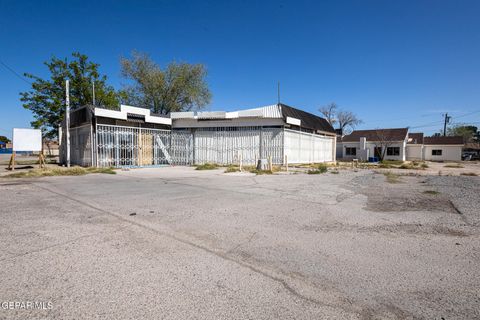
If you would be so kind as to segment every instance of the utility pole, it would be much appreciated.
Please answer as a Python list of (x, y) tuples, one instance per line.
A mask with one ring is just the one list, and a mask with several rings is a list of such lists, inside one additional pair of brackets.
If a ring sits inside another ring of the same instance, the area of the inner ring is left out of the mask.
[(69, 80), (66, 80), (66, 118), (65, 116), (66, 122), (66, 134), (67, 154), (67, 166), (69, 169), (70, 165), (70, 116), (70, 108), (69, 89)]
[(93, 106), (95, 106), (95, 81), (93, 81), (92, 93), (93, 99)]
[(447, 113), (443, 116), (445, 117), (444, 120), (444, 125), (443, 136), (446, 136), (446, 131), (447, 125), (450, 121), (450, 118), (452, 117), (448, 116), (448, 113)]

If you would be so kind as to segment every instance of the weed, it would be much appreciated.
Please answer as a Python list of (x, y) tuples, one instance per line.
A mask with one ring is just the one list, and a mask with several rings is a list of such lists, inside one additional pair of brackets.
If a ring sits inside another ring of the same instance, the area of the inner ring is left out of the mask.
[(396, 165), (400, 165), (404, 163), (404, 161), (400, 160), (382, 160), (381, 163), (382, 164)]
[(399, 168), (402, 169), (415, 169), (414, 165), (413, 163), (409, 164), (408, 163), (404, 163), (400, 165)]
[(318, 166), (314, 169), (311, 169), (307, 171), (307, 174), (322, 174), (328, 171), (328, 167), (327, 165), (322, 163), (323, 164), (316, 165)]
[(197, 165), (195, 170), (213, 170), (218, 168), (218, 165), (211, 163), (204, 163), (206, 164)]
[(231, 165), (227, 167), (225, 171), (225, 173), (229, 173), (238, 172), (240, 171), (239, 167)]

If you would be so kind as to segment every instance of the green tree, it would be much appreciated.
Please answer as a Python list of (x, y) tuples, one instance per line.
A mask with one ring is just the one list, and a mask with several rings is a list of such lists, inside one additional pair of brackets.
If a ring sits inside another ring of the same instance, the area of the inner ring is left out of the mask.
[(5, 136), (0, 136), (0, 142), (8, 143), (11, 141)]
[(205, 79), (207, 74), (205, 66), (201, 64), (178, 63), (172, 62), (163, 70), (147, 55), (142, 53), (133, 52), (131, 58), (122, 58), (120, 63), (122, 76), (129, 80), (130, 84), (125, 84), (120, 95), (122, 103), (146, 107), (157, 113), (166, 114), (170, 112), (181, 111), (188, 111), (196, 109), (201, 109), (209, 103), (211, 99), (211, 94)]
[(95, 104), (109, 108), (113, 108), (118, 107), (119, 101), (118, 96), (113, 87), (106, 84), (107, 76), (99, 74), (99, 64), (90, 61), (86, 55), (76, 52), (74, 52), (70, 61), (66, 58), (60, 59), (53, 57), (48, 61), (44, 62), (50, 73), (49, 79), (44, 79), (29, 73), (23, 74), (28, 78), (33, 79), (31, 90), (20, 93), (23, 107), (33, 112), (35, 120), (31, 124), (33, 127), (42, 129), (45, 138), (53, 138), (58, 136), (58, 127), (63, 119), (65, 110), (65, 80), (70, 79), (70, 104), (72, 109), (88, 104), (92, 104), (93, 100), (92, 87), (95, 82)]
[(456, 126), (449, 127), (447, 130), (447, 135), (450, 136), (462, 136), (464, 140), (465, 143), (470, 142), (474, 137), (477, 133), (478, 129), (476, 126), (468, 125), (454, 125)]

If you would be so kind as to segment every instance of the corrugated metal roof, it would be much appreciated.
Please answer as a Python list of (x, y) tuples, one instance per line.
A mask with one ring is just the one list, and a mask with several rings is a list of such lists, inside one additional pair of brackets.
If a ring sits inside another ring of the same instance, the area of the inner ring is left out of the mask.
[(171, 112), (170, 115), (171, 119), (193, 119), (195, 115), (195, 112), (191, 111), (192, 112)]
[(200, 119), (222, 119), (226, 118), (226, 112), (224, 111), (206, 111), (202, 112), (197, 112), (197, 118)]
[(278, 105), (269, 105), (267, 106), (260, 107), (258, 108), (246, 109), (238, 111), (238, 116), (241, 117), (250, 117), (271, 118), (282, 118), (281, 110), (280, 109)]

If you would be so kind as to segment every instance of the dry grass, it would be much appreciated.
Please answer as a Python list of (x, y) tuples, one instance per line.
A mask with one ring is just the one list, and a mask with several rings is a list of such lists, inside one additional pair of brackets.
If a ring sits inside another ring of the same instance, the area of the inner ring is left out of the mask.
[(399, 175), (394, 173), (390, 171), (387, 171), (383, 173), (386, 178), (386, 181), (389, 183), (400, 183), (401, 181), (400, 177)]
[(269, 174), (273, 174), (276, 172), (282, 171), (282, 167), (277, 165), (276, 166), (272, 166), (272, 170), (257, 170), (256, 166), (243, 166), (242, 169), (244, 171), (252, 173), (259, 175)]
[(452, 163), (454, 164), (448, 164), (443, 167), (447, 168), (464, 168), (464, 166), (460, 164), (456, 163)]
[(384, 160), (380, 162), (382, 163), (380, 164), (396, 165), (401, 165), (405, 162), (401, 160)]
[(206, 164), (197, 165), (195, 170), (213, 170), (218, 168), (218, 166), (217, 164), (209, 163), (204, 163)]
[(320, 164), (315, 167), (314, 168), (307, 171), (307, 174), (322, 174), (327, 172), (328, 170), (328, 166), (325, 164)]
[(86, 168), (81, 167), (63, 168), (52, 168), (34, 169), (26, 171), (19, 172), (13, 173), (3, 176), (5, 178), (33, 178), (51, 176), (79, 176), (83, 175), (96, 173), (109, 174), (116, 174), (113, 168), (96, 168), (92, 167)]
[(228, 166), (224, 172), (227, 173), (239, 172), (240, 170), (241, 169), (237, 166), (232, 165)]
[(474, 172), (462, 172), (464, 173), (460, 173), (460, 175), (467, 176), (478, 176), (478, 174)]

